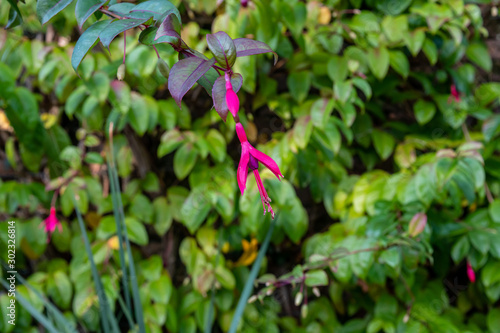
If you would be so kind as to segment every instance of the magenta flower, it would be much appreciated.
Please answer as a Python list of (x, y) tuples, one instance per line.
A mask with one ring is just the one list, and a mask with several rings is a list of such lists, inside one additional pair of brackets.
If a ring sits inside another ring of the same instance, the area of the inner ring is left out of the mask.
[(39, 226), (44, 228), (44, 230), (48, 237), (47, 239), (47, 243), (49, 242), (52, 234), (55, 230), (57, 226), (59, 232), (62, 232), (62, 226), (59, 220), (58, 219), (57, 220), (55, 207), (51, 206), (50, 213), (48, 217)]
[(259, 161), (275, 174), (277, 178), (283, 177), (276, 162), (270, 157), (254, 148), (248, 141), (243, 127), (240, 123), (236, 123), (236, 132), (241, 143), (242, 151), (237, 173), (237, 177), (238, 185), (242, 194), (246, 188), (246, 182), (249, 169), (253, 171), (264, 209), (264, 215), (266, 212), (266, 206), (268, 212), (270, 212), (273, 219), (274, 219), (274, 213), (270, 204), (271, 200), (268, 195), (265, 189), (258, 170)]
[(453, 83), (450, 88), (451, 94), (451, 95), (455, 100), (456, 102), (460, 102), (460, 95), (457, 90), (455, 85)]
[(233, 114), (233, 117), (236, 117), (237, 114), (239, 109), (239, 101), (238, 97), (234, 91), (232, 87), (230, 76), (231, 75), (227, 72), (225, 73), (226, 89), (226, 103), (230, 112)]
[(475, 283), (476, 279), (476, 276), (474, 271), (469, 261), (467, 261), (467, 275), (471, 283)]
[(248, 6), (248, 0), (241, 0), (240, 2), (242, 7), (245, 8)]

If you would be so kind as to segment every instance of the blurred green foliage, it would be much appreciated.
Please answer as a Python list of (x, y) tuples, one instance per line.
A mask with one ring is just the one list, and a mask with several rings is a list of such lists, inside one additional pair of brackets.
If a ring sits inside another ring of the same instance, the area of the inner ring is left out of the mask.
[[(251, 142), (276, 160), (286, 178), (280, 182), (263, 171), (266, 187), (279, 215), (254, 298), (262, 300), (246, 306), (240, 332), (499, 332), (500, 285), (500, 100), (498, 23), (494, 9), (498, 1), (348, 0), (305, 1), (253, 0), (244, 9), (237, 0), (215, 1), (171, 1), (179, 10), (183, 21), (182, 38), (193, 49), (210, 57), (204, 35), (225, 30), (232, 38), (247, 37), (267, 43), (280, 56), (275, 67), (269, 55), (238, 58), (233, 70), (243, 76), (240, 114)], [(34, 0), (18, 3), (23, 25), (0, 33), (0, 140), (3, 145), (0, 188), (0, 213), (3, 220), (17, 220), (17, 268), (32, 284), (85, 331), (99, 330), (98, 301), (76, 219), (73, 196), (85, 220), (104, 288), (114, 310), (120, 294), (118, 246), (105, 155), (110, 150), (107, 129), (114, 123), (113, 145), (122, 191), (126, 225), (138, 271), (138, 278), (147, 332), (203, 332), (211, 294), (215, 292), (214, 332), (228, 330), (239, 296), (249, 274), (248, 260), (235, 264), (241, 254), (255, 258), (255, 248), (247, 244), (254, 237), (260, 245), (272, 220), (262, 214), (256, 183), (249, 180), (247, 191), (240, 197), (235, 171), (239, 155), (232, 116), (224, 123), (212, 107), (212, 98), (198, 85), (188, 93), (180, 109), (169, 95), (154, 49), (137, 41), (140, 30), (128, 31), (124, 81), (115, 80), (123, 55), (123, 33), (110, 43), (109, 52), (99, 45), (81, 62), (76, 75), (70, 60), (76, 40), (97, 18), (95, 14), (79, 30), (73, 3), (42, 26), (36, 15)], [(20, 307), (16, 327), (6, 324), (7, 294), (0, 295), (0, 332), (35, 332), (37, 323)], [(55, 232), (49, 244), (39, 224), (48, 215), (53, 189), (61, 189), (56, 205), (64, 232)], [(160, 57), (172, 67), (178, 55), (167, 43), (156, 44)], [(0, 253), (6, 260), (7, 223), (0, 224)], [(9, 5), (0, 6), (0, 24), (5, 26), (14, 15)], [(17, 288), (39, 311), (45, 307), (27, 288)], [(477, 283), (467, 281), (466, 262), (476, 271)], [(426, 221), (415, 219), (409, 224), (418, 213), (425, 214)], [(460, 95), (452, 96), (452, 86)]]

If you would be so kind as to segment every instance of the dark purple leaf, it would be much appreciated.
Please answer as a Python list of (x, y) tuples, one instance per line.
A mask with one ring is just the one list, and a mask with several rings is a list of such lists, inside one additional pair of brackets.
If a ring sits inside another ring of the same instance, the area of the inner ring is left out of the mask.
[[(225, 80), (224, 76), (219, 76), (215, 82), (212, 89), (212, 95), (215, 109), (221, 118), (222, 118), (225, 122), (228, 114), (228, 107), (226, 103), (226, 93)], [(235, 73), (231, 77), (231, 81), (234, 93), (237, 93), (240, 89), (242, 85), (243, 79), (240, 74)]]
[(157, 40), (164, 36), (172, 37), (177, 39), (178, 41), (175, 46), (179, 47), (181, 38), (180, 33), (181, 25), (177, 17), (174, 13), (170, 13), (172, 14), (168, 14), (156, 32), (155, 40)]
[(274, 65), (277, 61), (277, 55), (266, 43), (246, 38), (240, 38), (233, 40), (236, 49), (237, 57), (247, 56), (272, 52), (274, 56)]
[(220, 65), (226, 69), (229, 69), (233, 66), (236, 59), (236, 50), (235, 45), (232, 40), (227, 33), (221, 31), (214, 34), (207, 34), (206, 38), (207, 40), (208, 46), (217, 61)]
[(190, 57), (179, 61), (172, 67), (168, 82), (168, 88), (172, 96), (178, 105), (181, 106), (181, 101), (183, 97), (187, 92), (215, 63), (215, 59), (206, 60), (195, 57)]

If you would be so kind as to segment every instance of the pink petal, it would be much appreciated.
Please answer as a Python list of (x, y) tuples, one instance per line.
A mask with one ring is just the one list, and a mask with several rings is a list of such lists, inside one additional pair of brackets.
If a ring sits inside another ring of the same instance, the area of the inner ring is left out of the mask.
[(467, 262), (467, 274), (469, 279), (471, 283), (475, 283), (476, 278), (475, 273), (472, 267), (468, 261)]
[(246, 184), (248, 172), (249, 154), (247, 145), (243, 144), (242, 145), (242, 149), (241, 156), (237, 171), (237, 177), (238, 185), (240, 189), (242, 196), (246, 188)]
[(272, 158), (256, 149), (250, 149), (250, 154), (254, 157), (271, 171), (273, 172), (278, 179), (283, 176), (280, 171), (278, 166), (274, 160)]
[(244, 128), (242, 124), (238, 122), (237, 124), (236, 122), (236, 132), (239, 139), (239, 140), (242, 144), (248, 141), (246, 135)]
[(227, 90), (226, 91), (226, 103), (230, 112), (231, 112), (235, 118), (237, 114), (239, 109), (239, 101), (238, 97), (232, 88)]

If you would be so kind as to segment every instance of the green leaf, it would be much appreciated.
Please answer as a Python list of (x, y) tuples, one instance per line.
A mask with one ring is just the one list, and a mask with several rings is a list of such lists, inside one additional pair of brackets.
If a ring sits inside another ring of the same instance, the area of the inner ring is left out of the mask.
[(36, 5), (36, 9), (38, 17), (42, 24), (44, 24), (70, 4), (74, 0), (38, 0)]
[(389, 133), (374, 129), (372, 135), (373, 142), (376, 151), (382, 160), (386, 160), (392, 153), (395, 145), (395, 141), (392, 135), (389, 134)]
[(471, 243), (475, 249), (479, 251), (480, 253), (485, 254), (489, 251), (490, 246), (489, 237), (489, 233), (483, 230), (472, 230), (469, 234), (469, 238)]
[(148, 242), (148, 235), (145, 227), (141, 222), (136, 219), (131, 217), (127, 217), (126, 219), (125, 217), (125, 223), (128, 236), (128, 237), (132, 243), (133, 242), (139, 245), (146, 245)]
[(500, 126), (500, 115), (496, 114), (494, 114), (483, 122), (482, 129), (483, 134), (486, 142), (490, 142), (493, 138), (499, 134)]
[(140, 94), (133, 92), (131, 95), (131, 109), (128, 115), (130, 121), (130, 125), (131, 125), (135, 132), (141, 136), (144, 135), (148, 128), (149, 120), (149, 109), (145, 99)]
[(320, 286), (324, 286), (328, 285), (328, 278), (326, 273), (322, 270), (311, 270), (306, 273), (305, 278), (305, 284), (310, 287)]
[(451, 256), (455, 263), (458, 263), (464, 259), (469, 252), (470, 248), (470, 244), (468, 239), (466, 236), (462, 236), (453, 246), (451, 250)]
[(206, 139), (208, 143), (208, 149), (211, 155), (215, 160), (219, 162), (223, 162), (225, 158), (226, 154), (226, 142), (224, 138), (220, 132), (214, 129), (210, 129), (206, 135)]
[(478, 66), (485, 70), (485, 71), (490, 72), (492, 68), (492, 62), (491, 57), (487, 48), (483, 43), (475, 42), (467, 46), (466, 52), (466, 56), (474, 63)]
[(383, 30), (389, 41), (393, 43), (401, 41), (408, 29), (408, 19), (406, 15), (402, 15), (398, 16), (385, 16), (381, 24)]
[(108, 77), (105, 73), (101, 72), (97, 72), (91, 77), (89, 81), (86, 82), (86, 85), (92, 95), (102, 104), (108, 97), (110, 89), (110, 81)]
[(489, 210), (489, 214), (494, 223), (500, 223), (500, 199), (496, 199), (491, 203), (490, 204), (488, 210)]
[(287, 78), (287, 85), (293, 98), (298, 102), (301, 103), (305, 100), (308, 94), (311, 84), (311, 79), (310, 72), (306, 71), (300, 71), (298, 72), (292, 72)]
[(75, 14), (79, 28), (81, 29), (86, 20), (104, 4), (109, 0), (78, 0), (75, 9)]
[(413, 109), (414, 111), (415, 117), (417, 121), (420, 125), (423, 125), (429, 122), (434, 116), (436, 112), (436, 108), (435, 104), (429, 101), (426, 101), (422, 99), (419, 99), (414, 105)]
[(351, 94), (352, 90), (352, 82), (350, 81), (338, 81), (334, 83), (334, 95), (335, 99), (339, 101), (343, 104), (348, 100)]
[(201, 225), (207, 216), (211, 209), (210, 199), (205, 192), (195, 189), (189, 195), (184, 202), (181, 208), (180, 212), (182, 221), (192, 235), (195, 233)]
[(405, 38), (405, 43), (413, 57), (414, 57), (419, 53), (422, 48), (423, 44), (425, 40), (425, 33), (423, 29), (417, 29), (408, 33), (406, 37)]
[(229, 69), (233, 66), (236, 59), (236, 48), (234, 43), (227, 33), (221, 31), (214, 34), (207, 34), (206, 37), (208, 46), (210, 50), (219, 64), (225, 69)]
[(72, 68), (76, 71), (87, 53), (96, 45), (100, 34), (113, 20), (103, 20), (95, 23), (90, 27), (81, 35), (76, 44), (73, 51), (71, 60)]
[(431, 65), (435, 65), (437, 61), (438, 57), (438, 51), (436, 46), (433, 41), (428, 38), (426, 38), (423, 44), (423, 51), (426, 56), (428, 59)]
[(299, 148), (305, 149), (310, 139), (312, 133), (313, 127), (312, 121), (310, 116), (303, 116), (298, 118), (294, 125), (293, 132), (293, 137), (295, 142)]
[(181, 148), (177, 150), (174, 156), (174, 162), (173, 164), (174, 172), (178, 179), (181, 180), (185, 178), (191, 171), (195, 165), (197, 159), (198, 153), (194, 147), (192, 143), (185, 143)]
[(343, 81), (347, 76), (348, 72), (347, 59), (343, 57), (333, 55), (328, 62), (327, 67), (328, 76), (331, 78), (334, 83), (338, 81)]
[(109, 49), (110, 44), (115, 37), (119, 34), (130, 29), (137, 27), (142, 24), (146, 22), (149, 18), (144, 18), (140, 19), (125, 19), (115, 20), (108, 25), (99, 35), (101, 42), (105, 48)]
[(390, 64), (393, 69), (402, 76), (406, 79), (408, 77), (410, 70), (410, 65), (408, 59), (405, 54), (401, 51), (390, 51)]
[(390, 56), (388, 51), (386, 47), (381, 47), (377, 49), (370, 48), (367, 54), (368, 62), (370, 68), (372, 72), (377, 79), (382, 80), (386, 75), (389, 67), (390, 61)]
[(235, 284), (236, 284), (234, 276), (230, 270), (222, 266), (217, 266), (215, 270), (215, 275), (217, 279), (220, 283), (225, 289), (232, 290), (235, 288)]
[(231, 325), (228, 333), (235, 333), (238, 327), (241, 318), (245, 309), (248, 300), (252, 292), (254, 282), (262, 265), (262, 261), (267, 251), (272, 234), (275, 226), (279, 217), (279, 216), (271, 223), (256, 259), (248, 276), (236, 308), (235, 312), (231, 321)]
[(487, 326), (489, 330), (490, 333), (500, 333), (500, 309), (496, 308), (493, 308), (489, 310), (487, 317)]
[(158, 235), (163, 236), (170, 228), (172, 224), (173, 219), (171, 211), (171, 207), (168, 204), (167, 199), (163, 197), (159, 197), (154, 200), (153, 205), (154, 213), (154, 217), (153, 221), (155, 230), (158, 234)]

